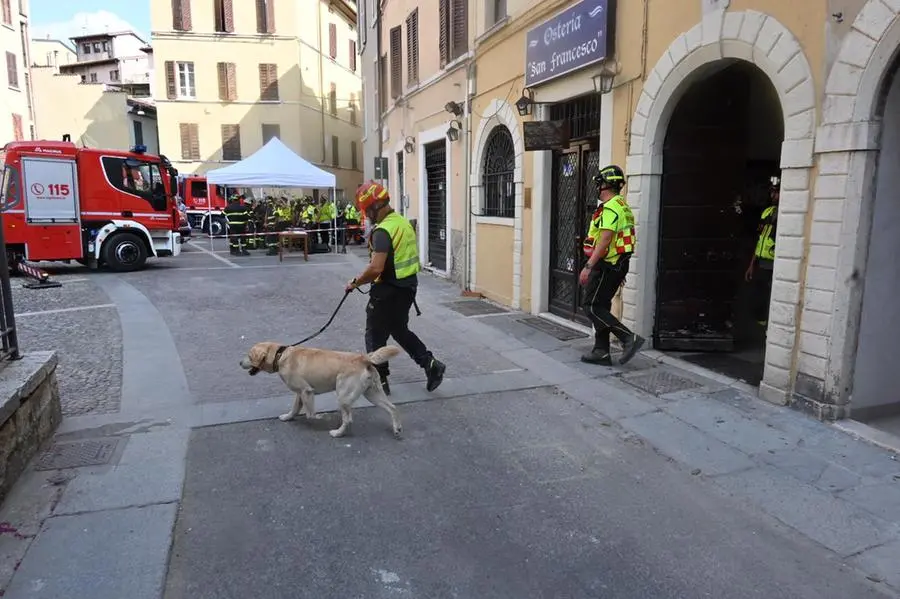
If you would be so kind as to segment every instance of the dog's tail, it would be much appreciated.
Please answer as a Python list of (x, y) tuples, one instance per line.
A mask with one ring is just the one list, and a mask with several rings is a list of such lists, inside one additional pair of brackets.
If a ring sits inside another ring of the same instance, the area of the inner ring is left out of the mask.
[(374, 365), (384, 364), (401, 353), (401, 349), (399, 347), (392, 345), (388, 345), (366, 355), (367, 359)]

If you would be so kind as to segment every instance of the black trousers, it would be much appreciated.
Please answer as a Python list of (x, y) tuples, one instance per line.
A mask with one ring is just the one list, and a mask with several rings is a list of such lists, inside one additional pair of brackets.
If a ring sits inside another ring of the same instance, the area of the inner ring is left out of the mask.
[(773, 277), (773, 269), (769, 268), (759, 268), (758, 265), (754, 272), (751, 282), (752, 304), (753, 316), (756, 321), (763, 322), (768, 320), (769, 307)]
[(228, 238), (230, 249), (235, 250), (242, 248), (246, 245), (244, 238), (238, 236), (243, 235), (246, 231), (246, 224), (242, 223), (240, 224), (229, 224)]
[[(365, 337), (366, 351), (371, 352), (384, 347), (391, 336), (421, 368), (428, 368), (433, 356), (416, 334), (408, 329), (409, 314), (416, 296), (416, 288), (402, 288), (383, 283), (372, 284), (366, 311), (366, 324)], [(388, 363), (376, 366), (381, 377), (387, 377), (389, 373)]]
[(587, 284), (584, 289), (582, 299), (582, 306), (586, 315), (591, 321), (595, 330), (595, 340), (594, 349), (604, 353), (609, 353), (610, 345), (610, 332), (621, 341), (627, 340), (633, 333), (611, 313), (612, 300), (627, 275), (629, 264), (629, 259), (620, 259), (618, 263), (613, 265), (603, 261), (591, 273)]

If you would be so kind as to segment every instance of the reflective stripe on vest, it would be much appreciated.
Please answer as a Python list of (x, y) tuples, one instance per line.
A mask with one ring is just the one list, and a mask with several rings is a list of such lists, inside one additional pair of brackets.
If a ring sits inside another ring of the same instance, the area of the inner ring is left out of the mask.
[[(394, 274), (396, 279), (403, 279), (417, 274), (420, 269), (418, 250), (415, 232), (408, 220), (396, 212), (391, 212), (376, 226), (376, 230), (381, 229), (388, 233), (392, 241)], [(380, 282), (381, 276), (375, 281)], [(371, 236), (370, 238), (370, 252), (371, 250)]]
[(768, 260), (774, 260), (775, 256), (775, 238), (774, 223), (777, 216), (776, 207), (770, 206), (764, 210), (761, 216), (760, 234), (756, 245), (755, 254), (757, 258)]
[(592, 216), (589, 227), (588, 235), (583, 244), (583, 250), (586, 257), (590, 257), (593, 253), (596, 242), (601, 236), (603, 229), (600, 228), (603, 210), (612, 210), (616, 215), (616, 229), (613, 240), (604, 259), (609, 262), (616, 263), (620, 255), (633, 253), (636, 245), (636, 236), (633, 213), (622, 196), (615, 196), (597, 209)]

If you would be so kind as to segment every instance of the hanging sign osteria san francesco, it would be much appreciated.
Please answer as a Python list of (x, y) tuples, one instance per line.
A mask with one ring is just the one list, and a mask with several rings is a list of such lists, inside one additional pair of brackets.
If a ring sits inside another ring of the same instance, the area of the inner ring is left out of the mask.
[(614, 51), (613, 32), (615, 24), (615, 0), (582, 0), (527, 32), (525, 87), (533, 87), (604, 60)]

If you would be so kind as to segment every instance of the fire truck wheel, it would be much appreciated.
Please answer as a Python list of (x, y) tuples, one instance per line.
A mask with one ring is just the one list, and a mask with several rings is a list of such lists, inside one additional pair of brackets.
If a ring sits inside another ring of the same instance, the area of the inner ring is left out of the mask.
[(106, 265), (114, 272), (127, 272), (139, 270), (144, 267), (148, 256), (147, 249), (142, 239), (132, 232), (122, 232), (111, 236), (102, 246), (102, 258)]
[(207, 225), (205, 232), (213, 236), (220, 236), (225, 235), (226, 229), (226, 222), (225, 218), (213, 216), (211, 220), (211, 225)]

